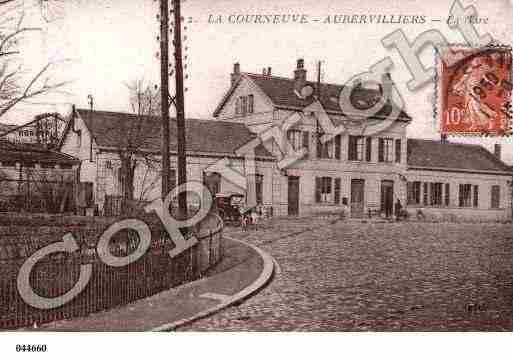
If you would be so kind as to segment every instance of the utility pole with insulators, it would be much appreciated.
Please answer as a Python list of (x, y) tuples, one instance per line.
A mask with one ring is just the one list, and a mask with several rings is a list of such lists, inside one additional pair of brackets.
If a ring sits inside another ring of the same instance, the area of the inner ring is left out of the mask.
[[(185, 126), (184, 82), (182, 56), (182, 33), (181, 28), (182, 24), (181, 9), (181, 0), (173, 0), (174, 24), (174, 39), (173, 43), (175, 51), (175, 88), (176, 92), (175, 97), (177, 130), (177, 144), (178, 180), (177, 182), (179, 186), (186, 183), (187, 179), (186, 172), (186, 149)], [(179, 196), (179, 215), (183, 220), (187, 215), (187, 194), (184, 190)]]
[(162, 158), (162, 174), (161, 195), (163, 201), (171, 189), (169, 187), (170, 183), (170, 151), (169, 112), (169, 58), (168, 54), (169, 48), (169, 40), (168, 36), (169, 30), (169, 15), (168, 0), (160, 0), (160, 59), (161, 71), (160, 75), (161, 79), (161, 84), (160, 88), (161, 94), (161, 116), (162, 138), (161, 148)]

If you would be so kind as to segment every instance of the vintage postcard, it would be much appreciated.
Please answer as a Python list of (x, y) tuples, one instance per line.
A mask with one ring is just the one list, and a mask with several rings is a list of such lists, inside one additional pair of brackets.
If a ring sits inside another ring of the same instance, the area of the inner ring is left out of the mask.
[[(110, 332), (130, 333), (117, 348), (136, 356), (130, 344), (142, 332), (276, 332), (318, 332), (351, 333), (513, 331), (513, 126), (511, 108), (512, 85), (513, 1), (504, 0), (359, 1), (339, 0), (264, 0), (256, 2), (225, 0), (0, 0), (0, 329), (14, 341), (4, 347), (10, 353), (58, 353), (74, 341), (51, 341), (66, 332), (101, 332), (103, 340), (111, 341)], [(242, 350), (256, 354), (271, 348), (259, 340), (242, 344)], [(207, 345), (192, 346), (185, 355), (212, 356)], [(314, 334), (288, 343), (301, 356), (311, 352), (300, 349)], [(53, 335), (40, 340), (14, 339), (10, 334)], [(87, 345), (83, 353), (101, 348), (113, 351), (114, 345)], [(482, 353), (470, 340), (469, 355)], [(172, 340), (160, 333), (149, 338)]]

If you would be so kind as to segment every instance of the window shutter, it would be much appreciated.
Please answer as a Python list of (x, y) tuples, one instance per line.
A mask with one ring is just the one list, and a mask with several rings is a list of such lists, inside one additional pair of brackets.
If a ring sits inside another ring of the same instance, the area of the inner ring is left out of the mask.
[(478, 189), (478, 185), (474, 185), (473, 188), (474, 192), (473, 201), (473, 207), (478, 207), (478, 196), (479, 192)]
[(356, 160), (356, 138), (353, 136), (349, 136), (348, 147), (348, 160), (352, 161), (355, 160)]
[[(169, 178), (170, 183), (169, 186), (170, 189), (174, 189), (176, 186), (176, 170), (174, 169), (170, 169)], [(204, 173), (203, 173), (204, 175), (206, 174)]]
[(450, 185), (451, 184), (447, 183), (445, 185), (445, 205), (448, 206), (450, 205)]
[(380, 162), (384, 162), (384, 140), (383, 138), (379, 138), (378, 147), (378, 161)]
[(320, 203), (321, 201), (321, 179), (320, 177), (316, 177), (315, 180), (315, 199), (316, 203)]
[(335, 178), (334, 191), (334, 200), (335, 204), (340, 204), (340, 195), (341, 179), (339, 178)]
[(336, 159), (340, 159), (341, 157), (341, 135), (336, 135), (335, 138), (335, 157)]
[(414, 195), (413, 190), (413, 182), (406, 182), (406, 204), (411, 204), (415, 203), (413, 199)]
[(372, 137), (367, 137), (366, 140), (366, 160), (367, 162), (371, 162), (372, 158)]
[(309, 134), (311, 134), (307, 131), (304, 131), (303, 134), (303, 144), (302, 142), (303, 148), (307, 149), (306, 150), (306, 153), (305, 158), (308, 158), (310, 149), (309, 151), (310, 144), (309, 142), (310, 138)]
[(500, 208), (500, 186), (498, 185), (493, 185), (491, 188), (491, 208)]
[(251, 94), (252, 95), (248, 95), (248, 113), (253, 113), (254, 111), (254, 96)]
[(327, 189), (326, 193), (331, 194), (332, 192), (332, 178), (330, 177), (325, 177), (327, 182)]
[(401, 139), (396, 139), (395, 144), (395, 161), (396, 163), (400, 163), (401, 161)]
[(322, 146), (320, 138), (321, 136), (322, 135), (318, 134), (316, 136), (316, 146), (317, 158), (322, 158)]

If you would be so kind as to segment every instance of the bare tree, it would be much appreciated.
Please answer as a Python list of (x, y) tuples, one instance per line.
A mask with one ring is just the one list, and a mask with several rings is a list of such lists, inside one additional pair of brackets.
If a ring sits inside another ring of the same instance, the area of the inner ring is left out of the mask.
[(58, 64), (52, 61), (48, 62), (33, 74), (25, 68), (23, 55), (20, 49), (20, 42), (26, 34), (43, 31), (41, 27), (26, 26), (24, 22), (25, 18), (25, 13), (28, 7), (38, 6), (41, 11), (43, 21), (47, 21), (46, 13), (52, 2), (60, 2), (56, 0), (35, 0), (26, 2), (22, 0), (0, 0), (0, 118), (8, 111), (22, 102), (36, 97), (57, 91), (70, 82), (66, 81), (52, 81), (51, 69)]
[[(155, 152), (151, 152), (151, 144), (158, 140), (160, 134), (157, 117), (160, 112), (160, 93), (151, 86), (142, 80), (136, 80), (127, 85), (130, 95), (129, 100), (131, 109), (133, 116), (116, 124), (115, 128), (110, 129), (116, 144), (116, 148), (120, 161), (120, 175), (123, 198), (127, 200), (134, 200), (134, 178), (136, 169), (139, 164), (144, 165), (145, 173), (142, 179), (142, 186), (155, 186), (154, 178), (150, 178), (149, 173), (153, 171), (158, 173), (158, 161), (155, 156)], [(139, 199), (147, 193), (148, 189), (142, 188), (141, 195)]]

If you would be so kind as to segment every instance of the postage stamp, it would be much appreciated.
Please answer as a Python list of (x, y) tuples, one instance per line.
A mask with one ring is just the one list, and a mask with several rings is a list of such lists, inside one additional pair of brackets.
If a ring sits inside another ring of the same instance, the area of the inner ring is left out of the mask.
[[(510, 108), (512, 84), (511, 79), (512, 61), (511, 48), (504, 46), (489, 46), (479, 49), (455, 45), (447, 48), (440, 53), (437, 69), (437, 86), (438, 90), (437, 111), (441, 134), (448, 135), (503, 136), (511, 134), (512, 128)], [(458, 60), (454, 61), (456, 55)]]

